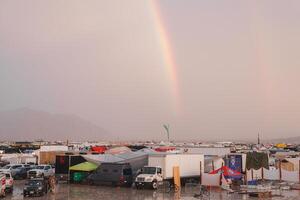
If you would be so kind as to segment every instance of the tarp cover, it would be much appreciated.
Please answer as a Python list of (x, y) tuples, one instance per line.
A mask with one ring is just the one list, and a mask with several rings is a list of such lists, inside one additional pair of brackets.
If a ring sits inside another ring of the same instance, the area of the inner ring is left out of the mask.
[(78, 164), (70, 167), (69, 169), (75, 171), (84, 171), (88, 172), (93, 171), (97, 169), (98, 165), (95, 164), (90, 162), (85, 162)]
[(280, 174), (279, 169), (272, 169), (266, 170), (268, 169), (262, 169), (264, 170), (263, 174), (264, 172), (264, 178), (267, 180), (279, 180), (280, 178)]
[(91, 151), (100, 153), (104, 153), (107, 149), (106, 146), (93, 146), (92, 148), (91, 146)]
[(263, 167), (267, 169), (269, 169), (269, 165), (268, 156), (266, 153), (258, 152), (248, 152), (247, 154), (246, 163), (246, 167), (248, 170), (253, 169), (257, 170)]
[(202, 181), (201, 182), (202, 185), (207, 186), (220, 186), (220, 175), (218, 174), (211, 174), (203, 173), (201, 177)]
[(297, 171), (287, 171), (282, 169), (282, 180), (290, 182), (293, 182), (298, 183), (299, 181), (299, 172)]
[(130, 152), (132, 152), (131, 149), (125, 146), (119, 146), (121, 147), (116, 147), (109, 149), (105, 151), (105, 154), (112, 154), (112, 155), (116, 154), (120, 154)]
[(242, 175), (240, 172), (233, 170), (226, 166), (224, 166), (220, 168), (209, 173), (210, 174), (220, 174), (225, 175), (223, 176), (227, 179), (239, 179), (243, 176)]
[(246, 174), (247, 178), (248, 181), (255, 180), (261, 180), (262, 178), (262, 168), (255, 170), (254, 169), (248, 170), (246, 170)]

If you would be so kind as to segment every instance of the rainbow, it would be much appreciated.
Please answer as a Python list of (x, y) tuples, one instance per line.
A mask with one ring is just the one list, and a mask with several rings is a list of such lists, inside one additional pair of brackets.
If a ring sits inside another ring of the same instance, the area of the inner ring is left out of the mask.
[(177, 70), (176, 61), (174, 57), (170, 40), (170, 37), (164, 24), (160, 8), (157, 0), (150, 0), (151, 7), (151, 11), (153, 14), (155, 26), (157, 33), (160, 45), (161, 45), (161, 49), (164, 62), (164, 67), (165, 65), (166, 69), (170, 82), (171, 89), (173, 101), (173, 105), (176, 112), (179, 112), (181, 105), (180, 107), (180, 102), (179, 83), (177, 74)]

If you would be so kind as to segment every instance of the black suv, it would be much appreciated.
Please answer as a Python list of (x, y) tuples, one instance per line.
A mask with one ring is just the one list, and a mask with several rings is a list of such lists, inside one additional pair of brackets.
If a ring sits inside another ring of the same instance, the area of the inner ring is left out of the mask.
[(42, 178), (35, 178), (37, 179), (32, 179), (28, 180), (25, 184), (25, 186), (23, 190), (23, 196), (42, 196), (48, 192), (48, 182)]

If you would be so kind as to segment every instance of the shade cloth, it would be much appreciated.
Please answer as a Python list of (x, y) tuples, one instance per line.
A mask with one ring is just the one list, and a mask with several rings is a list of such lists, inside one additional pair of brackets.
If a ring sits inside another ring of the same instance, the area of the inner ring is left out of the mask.
[(246, 167), (248, 170), (253, 169), (257, 170), (263, 167), (267, 169), (269, 169), (269, 165), (268, 156), (266, 153), (260, 152), (248, 152), (247, 154), (246, 163)]
[(201, 184), (205, 186), (220, 186), (220, 178), (221, 178), (219, 174), (211, 174), (203, 173), (201, 178), (202, 180)]
[(83, 171), (88, 172), (93, 171), (97, 169), (98, 165), (97, 165), (93, 163), (88, 162), (85, 162), (69, 167), (70, 170), (77, 171)]

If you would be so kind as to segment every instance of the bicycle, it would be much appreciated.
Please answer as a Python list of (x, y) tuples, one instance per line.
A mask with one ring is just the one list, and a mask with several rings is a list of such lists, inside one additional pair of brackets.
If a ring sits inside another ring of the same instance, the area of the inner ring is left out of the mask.
[(195, 199), (196, 198), (203, 199), (204, 197), (207, 198), (205, 197), (210, 197), (210, 193), (208, 189), (207, 188), (207, 187), (201, 185), (200, 188), (200, 193), (198, 194), (194, 194)]

